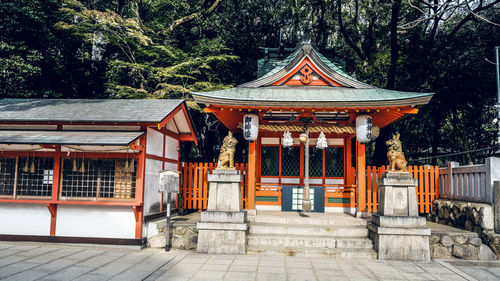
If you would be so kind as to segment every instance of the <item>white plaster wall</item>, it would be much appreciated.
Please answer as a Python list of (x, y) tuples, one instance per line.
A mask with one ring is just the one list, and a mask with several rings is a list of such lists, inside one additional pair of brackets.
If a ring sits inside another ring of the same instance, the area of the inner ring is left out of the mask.
[(132, 207), (128, 206), (94, 206), (58, 205), (57, 215), (56, 236), (87, 237), (112, 238), (135, 238), (135, 218)]
[(178, 150), (177, 152), (178, 146), (178, 140), (174, 138), (168, 136), (166, 137), (165, 148), (165, 157), (167, 158), (174, 159), (178, 159)]
[(159, 179), (159, 174), (162, 170), (162, 162), (157, 160), (150, 159), (146, 159), (145, 174), (144, 204), (144, 215), (150, 215), (148, 214), (159, 212), (159, 208), (161, 203), (161, 195), (158, 191)]
[(48, 208), (43, 204), (26, 204), (4, 203), (0, 203), (0, 234), (27, 235), (50, 235), (50, 221), (51, 217)]
[(175, 122), (178, 128), (181, 133), (190, 133), (190, 130), (188, 122), (185, 116), (183, 111), (182, 110), (178, 112), (174, 117)]
[(178, 133), (178, 130), (172, 118), (168, 123), (167, 122), (166, 128), (176, 133)]
[(163, 134), (157, 131), (150, 128), (147, 129), (146, 146), (146, 153), (149, 154), (158, 156), (162, 157), (163, 155)]

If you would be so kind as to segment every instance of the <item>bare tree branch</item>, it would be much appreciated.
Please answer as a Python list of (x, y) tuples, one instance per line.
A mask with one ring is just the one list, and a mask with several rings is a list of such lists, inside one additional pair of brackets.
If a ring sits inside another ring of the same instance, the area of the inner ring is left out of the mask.
[(199, 11), (196, 12), (176, 20), (169, 26), (168, 30), (171, 32), (176, 28), (181, 25), (189, 22), (200, 17), (208, 15), (214, 11), (218, 6), (222, 0), (215, 0), (214, 2), (208, 9)]

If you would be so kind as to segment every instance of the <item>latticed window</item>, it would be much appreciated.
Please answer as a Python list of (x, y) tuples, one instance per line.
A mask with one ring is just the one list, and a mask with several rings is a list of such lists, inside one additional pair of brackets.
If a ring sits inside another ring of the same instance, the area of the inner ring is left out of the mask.
[(136, 174), (136, 169), (135, 160), (122, 160), (108, 159), (104, 160), (98, 159), (64, 159), (61, 192), (61, 198), (95, 198), (118, 199), (131, 199), (135, 197)]
[(325, 149), (325, 177), (344, 177), (344, 147), (329, 147)]
[(310, 147), (309, 152), (309, 176), (312, 177), (322, 177), (323, 175), (323, 151), (320, 149), (315, 148), (317, 147)]
[(29, 157), (18, 157), (14, 158), (0, 158), (0, 196), (5, 197), (49, 197), (52, 195), (53, 171), (54, 162), (53, 158)]
[(278, 146), (264, 146), (262, 147), (261, 158), (261, 175), (264, 176), (279, 176), (279, 151), (280, 147)]
[(300, 174), (300, 147), (296, 146), (292, 146), (294, 147), (283, 147), (282, 150), (282, 163), (281, 161), (282, 176), (299, 176)]
[(16, 163), (16, 158), (0, 158), (0, 196), (13, 196), (14, 192), (15, 183)]

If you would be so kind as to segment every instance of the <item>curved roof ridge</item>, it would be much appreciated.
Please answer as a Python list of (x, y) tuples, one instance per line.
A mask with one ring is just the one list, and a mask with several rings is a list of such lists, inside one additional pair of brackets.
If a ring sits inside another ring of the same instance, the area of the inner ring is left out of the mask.
[(346, 87), (357, 88), (376, 88), (376, 87), (357, 80), (343, 71), (334, 63), (324, 56), (314, 47), (310, 43), (306, 43), (299, 46), (296, 50), (283, 60), (271, 70), (259, 78), (255, 80), (238, 85), (237, 87), (241, 87), (254, 88), (268, 86), (285, 76), (296, 67), (296, 65), (302, 61), (306, 56), (310, 58), (313, 63), (322, 71), (331, 78)]

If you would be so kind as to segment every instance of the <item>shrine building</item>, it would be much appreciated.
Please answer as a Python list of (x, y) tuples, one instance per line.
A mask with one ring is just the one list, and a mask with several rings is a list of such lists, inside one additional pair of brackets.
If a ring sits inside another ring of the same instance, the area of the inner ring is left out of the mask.
[[(316, 212), (355, 212), (366, 212), (365, 206), (361, 204), (355, 207), (355, 197), (363, 203), (366, 189), (365, 168), (365, 142), (375, 137), (378, 128), (383, 128), (407, 114), (417, 114), (420, 107), (428, 103), (434, 93), (421, 93), (397, 91), (379, 88), (359, 81), (347, 74), (334, 63), (321, 54), (311, 44), (303, 44), (283, 60), (275, 62), (270, 70), (261, 73), (257, 79), (229, 89), (206, 92), (196, 92), (192, 94), (197, 103), (205, 105), (205, 112), (214, 114), (229, 130), (236, 132), (242, 129), (244, 116), (250, 114), (258, 116), (258, 137), (248, 143), (248, 209), (267, 210), (296, 211), (301, 210), (301, 201), (305, 177), (305, 145), (299, 142), (299, 135), (308, 129), (310, 141), (309, 154), (309, 181), (311, 192), (312, 209)], [(322, 149), (316, 148), (318, 139), (322, 132), (327, 140)], [(289, 132), (292, 137), (285, 140), (285, 132)], [(364, 129), (366, 134), (360, 139)], [(356, 133), (357, 126), (360, 132)]]
[(52, 242), (129, 245), (141, 247), (146, 241), (147, 222), (164, 216), (163, 211), (166, 200), (158, 190), (160, 172), (165, 169), (179, 171), (179, 157), (180, 141), (198, 142), (185, 101), (177, 99), (163, 100), (73, 99), (0, 99), (0, 240), (14, 241), (18, 240)]

